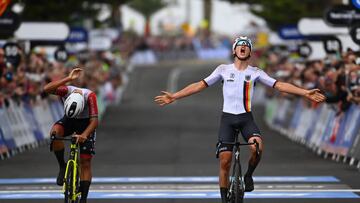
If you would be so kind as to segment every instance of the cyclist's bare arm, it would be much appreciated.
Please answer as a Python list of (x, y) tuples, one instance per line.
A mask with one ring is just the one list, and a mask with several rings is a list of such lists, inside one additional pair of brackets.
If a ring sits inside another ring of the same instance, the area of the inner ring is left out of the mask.
[(67, 83), (72, 81), (76, 79), (80, 76), (80, 74), (83, 69), (79, 68), (76, 68), (72, 70), (68, 76), (62, 79), (57, 81), (53, 81), (44, 86), (44, 91), (47, 93), (51, 94), (55, 94), (56, 91), (58, 87), (65, 85)]
[(282, 82), (278, 81), (275, 85), (274, 88), (282, 92), (299, 95), (305, 97), (310, 100), (318, 103), (321, 102), (323, 102), (325, 100), (325, 96), (321, 93), (319, 89), (316, 89), (308, 90), (297, 87), (296, 86), (289, 83)]
[(89, 115), (90, 120), (88, 125), (86, 129), (79, 135), (74, 135), (79, 138), (78, 139), (79, 142), (83, 142), (94, 132), (98, 125), (98, 108), (96, 95), (94, 92), (90, 93), (88, 97), (88, 101)]
[(190, 84), (181, 90), (175, 93), (171, 93), (164, 91), (162, 91), (162, 95), (156, 96), (155, 98), (155, 102), (162, 106), (169, 104), (181, 98), (186, 97), (199, 92), (206, 88), (207, 86), (207, 85), (203, 80), (198, 82)]
[(75, 135), (75, 137), (78, 137), (78, 141), (81, 143), (86, 141), (85, 140), (89, 137), (92, 132), (94, 132), (98, 125), (98, 118), (96, 117), (92, 117), (91, 119), (90, 117), (90, 121), (89, 124), (85, 130), (80, 134), (82, 135)]

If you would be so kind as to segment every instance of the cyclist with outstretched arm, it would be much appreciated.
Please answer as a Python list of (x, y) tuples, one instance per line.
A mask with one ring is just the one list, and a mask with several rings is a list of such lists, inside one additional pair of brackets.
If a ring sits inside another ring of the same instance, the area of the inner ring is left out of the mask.
[[(82, 71), (82, 68), (74, 68), (68, 76), (60, 80), (51, 82), (44, 87), (44, 91), (48, 93), (60, 96), (64, 104), (65, 115), (58, 121), (54, 124), (49, 135), (64, 136), (69, 136), (74, 134), (80, 144), (80, 162), (81, 172), (80, 181), (81, 203), (85, 203), (87, 199), (88, 193), (92, 178), (91, 167), (91, 162), (92, 158), (95, 153), (96, 129), (98, 125), (98, 111), (96, 94), (88, 89), (66, 85), (66, 84), (79, 78)], [(57, 179), (57, 183), (60, 187), (63, 185), (66, 166), (64, 158), (64, 142), (57, 140), (52, 142), (50, 146), (55, 155), (59, 165), (59, 173)]]
[(263, 148), (263, 144), (260, 131), (257, 126), (253, 118), (251, 111), (251, 104), (255, 83), (259, 82), (269, 87), (271, 87), (283, 92), (302, 96), (314, 102), (323, 102), (325, 99), (324, 95), (317, 89), (308, 90), (300, 88), (288, 83), (277, 81), (269, 76), (261, 69), (249, 65), (249, 60), (251, 56), (252, 44), (251, 40), (246, 37), (240, 37), (235, 40), (232, 49), (234, 60), (232, 64), (224, 64), (220, 65), (206, 78), (198, 82), (190, 84), (180, 91), (173, 93), (162, 91), (162, 95), (156, 96), (155, 100), (160, 106), (164, 106), (184, 97), (197, 93), (214, 84), (219, 81), (223, 81), (223, 110), (218, 137), (217, 152), (217, 156), (220, 160), (219, 182), (221, 198), (223, 203), (228, 201), (226, 196), (228, 191), (229, 181), (229, 174), (232, 157), (233, 144), (227, 144), (234, 142), (237, 131), (240, 131), (243, 137), (248, 143), (252, 143), (256, 140), (259, 144), (259, 149), (260, 155), (257, 155), (255, 145), (250, 145), (251, 156), (249, 160), (247, 171), (244, 176), (245, 186), (245, 191), (250, 192), (254, 190), (254, 185), (252, 176), (254, 171), (260, 160)]

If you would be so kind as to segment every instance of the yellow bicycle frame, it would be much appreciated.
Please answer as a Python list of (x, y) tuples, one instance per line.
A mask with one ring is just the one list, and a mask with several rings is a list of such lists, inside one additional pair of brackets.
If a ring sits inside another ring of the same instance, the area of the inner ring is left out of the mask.
[[(72, 186), (73, 192), (72, 190), (71, 200), (75, 201), (81, 194), (81, 192), (76, 193), (76, 179), (78, 168), (78, 144), (71, 144), (70, 147), (70, 153), (72, 153), (71, 156), (75, 158), (73, 159), (68, 160), (65, 173), (65, 180), (67, 179), (68, 175), (69, 165), (72, 163), (74, 167), (73, 168), (73, 176)], [(63, 193), (65, 192), (66, 188), (66, 180), (63, 185), (63, 190), (62, 188)]]

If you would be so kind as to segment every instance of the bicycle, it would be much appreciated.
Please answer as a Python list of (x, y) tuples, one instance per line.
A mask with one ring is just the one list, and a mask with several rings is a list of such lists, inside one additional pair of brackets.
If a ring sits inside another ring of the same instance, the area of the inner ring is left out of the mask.
[(67, 138), (63, 137), (59, 137), (55, 135), (51, 135), (51, 141), (58, 140), (71, 141), (69, 158), (66, 165), (66, 169), (64, 179), (64, 183), (62, 191), (64, 193), (65, 199), (64, 197), (65, 203), (78, 203), (80, 200), (81, 192), (79, 192), (80, 177), (79, 158), (79, 145), (76, 141), (76, 137), (71, 137)]
[(242, 143), (238, 142), (238, 136), (236, 136), (235, 141), (234, 143), (226, 143), (229, 144), (234, 144), (233, 151), (234, 159), (232, 163), (232, 172), (230, 178), (230, 184), (227, 196), (227, 198), (230, 202), (231, 203), (243, 203), (245, 188), (244, 178), (242, 175), (241, 165), (240, 160), (240, 146), (256, 145), (256, 152), (258, 157), (259, 155), (259, 143), (255, 140), (251, 143)]

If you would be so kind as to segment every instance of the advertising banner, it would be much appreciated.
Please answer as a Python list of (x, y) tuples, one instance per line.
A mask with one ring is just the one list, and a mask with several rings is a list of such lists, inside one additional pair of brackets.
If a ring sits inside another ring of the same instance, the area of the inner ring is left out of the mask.
[(320, 107), (313, 109), (310, 110), (308, 120), (308, 127), (305, 134), (305, 139), (307, 144), (309, 144), (312, 137), (315, 136), (315, 133), (314, 133), (316, 125), (319, 121), (319, 118), (322, 108)]
[(281, 27), (278, 32), (279, 35), (282, 39), (287, 40), (301, 40), (305, 39), (305, 36), (301, 34), (297, 26), (298, 25), (288, 25)]
[(325, 125), (323, 126), (327, 129), (324, 132), (323, 136), (322, 134), (322, 142), (320, 146), (321, 149), (327, 152), (333, 153), (335, 152), (334, 145), (336, 140), (340, 125), (343, 115), (343, 114), (338, 115), (337, 116), (335, 112), (332, 112), (328, 118), (328, 119)]
[(64, 111), (61, 103), (57, 101), (49, 101), (48, 103), (49, 107), (53, 122), (54, 122), (58, 121), (62, 116), (63, 118)]
[(319, 147), (322, 142), (322, 135), (324, 135), (326, 129), (325, 124), (329, 119), (329, 118), (334, 112), (325, 104), (326, 105), (321, 105), (319, 108), (319, 114), (318, 121), (315, 125), (315, 127), (313, 131), (313, 137), (312, 135), (309, 141), (309, 144), (312, 145)]
[(4, 153), (8, 152), (8, 148), (7, 148), (5, 140), (3, 136), (3, 132), (0, 126), (0, 154), (4, 154)]
[(341, 124), (340, 127), (338, 134), (338, 138), (336, 139), (335, 146), (336, 147), (335, 151), (336, 153), (344, 156), (348, 155), (348, 153), (358, 133), (360, 125), (360, 110), (358, 106), (354, 105), (352, 105), (348, 111), (347, 111)]
[(350, 150), (349, 151), (349, 156), (352, 157), (356, 158), (356, 159), (360, 160), (360, 130), (359, 130), (356, 135), (354, 141), (354, 142)]
[(294, 132), (295, 137), (300, 138), (303, 140), (305, 140), (305, 137), (307, 130), (311, 124), (311, 119), (312, 109), (306, 107), (304, 103), (302, 101), (301, 109), (302, 109), (299, 114), (298, 124)]
[(265, 115), (267, 124), (271, 126), (273, 125), (273, 119), (275, 115), (275, 113), (277, 110), (277, 103), (276, 99), (268, 99), (268, 102), (267, 102)]
[(33, 108), (34, 113), (36, 118), (37, 118), (43, 137), (43, 139), (47, 139), (49, 137), (49, 133), (53, 124), (54, 124), (54, 119), (52, 115), (51, 110), (47, 101), (41, 101), (41, 103)]
[(0, 127), (2, 132), (2, 136), (4, 141), (5, 142), (8, 149), (15, 149), (16, 147), (16, 146), (15, 142), (13, 138), (13, 134), (11, 128), (11, 123), (8, 117), (5, 109), (0, 109)]
[(41, 131), (41, 129), (39, 123), (38, 123), (32, 108), (29, 104), (24, 104), (24, 115), (28, 125), (29, 125), (30, 129), (31, 130), (27, 132), (30, 134), (32, 133), (38, 141), (43, 140), (43, 135)]
[(303, 109), (302, 101), (300, 100), (299, 99), (296, 103), (296, 105), (294, 115), (291, 120), (290, 129), (289, 127), (289, 132), (292, 134), (296, 129), (299, 124), (301, 116), (301, 113)]
[(274, 127), (291, 138), (292, 139), (305, 141), (306, 145), (312, 147), (316, 146), (326, 152), (351, 157), (360, 158), (360, 109), (358, 105), (352, 105), (347, 112), (337, 112), (329, 105), (325, 104), (321, 105), (316, 108), (308, 108), (302, 100), (291, 101), (286, 99), (271, 99), (266, 104), (266, 121), (270, 126)]
[(274, 119), (273, 124), (279, 127), (284, 127), (284, 122), (289, 118), (285, 117), (287, 116), (287, 109), (289, 109), (290, 103), (290, 101), (286, 99), (283, 99), (278, 101), (279, 103), (279, 107), (275, 115)]

